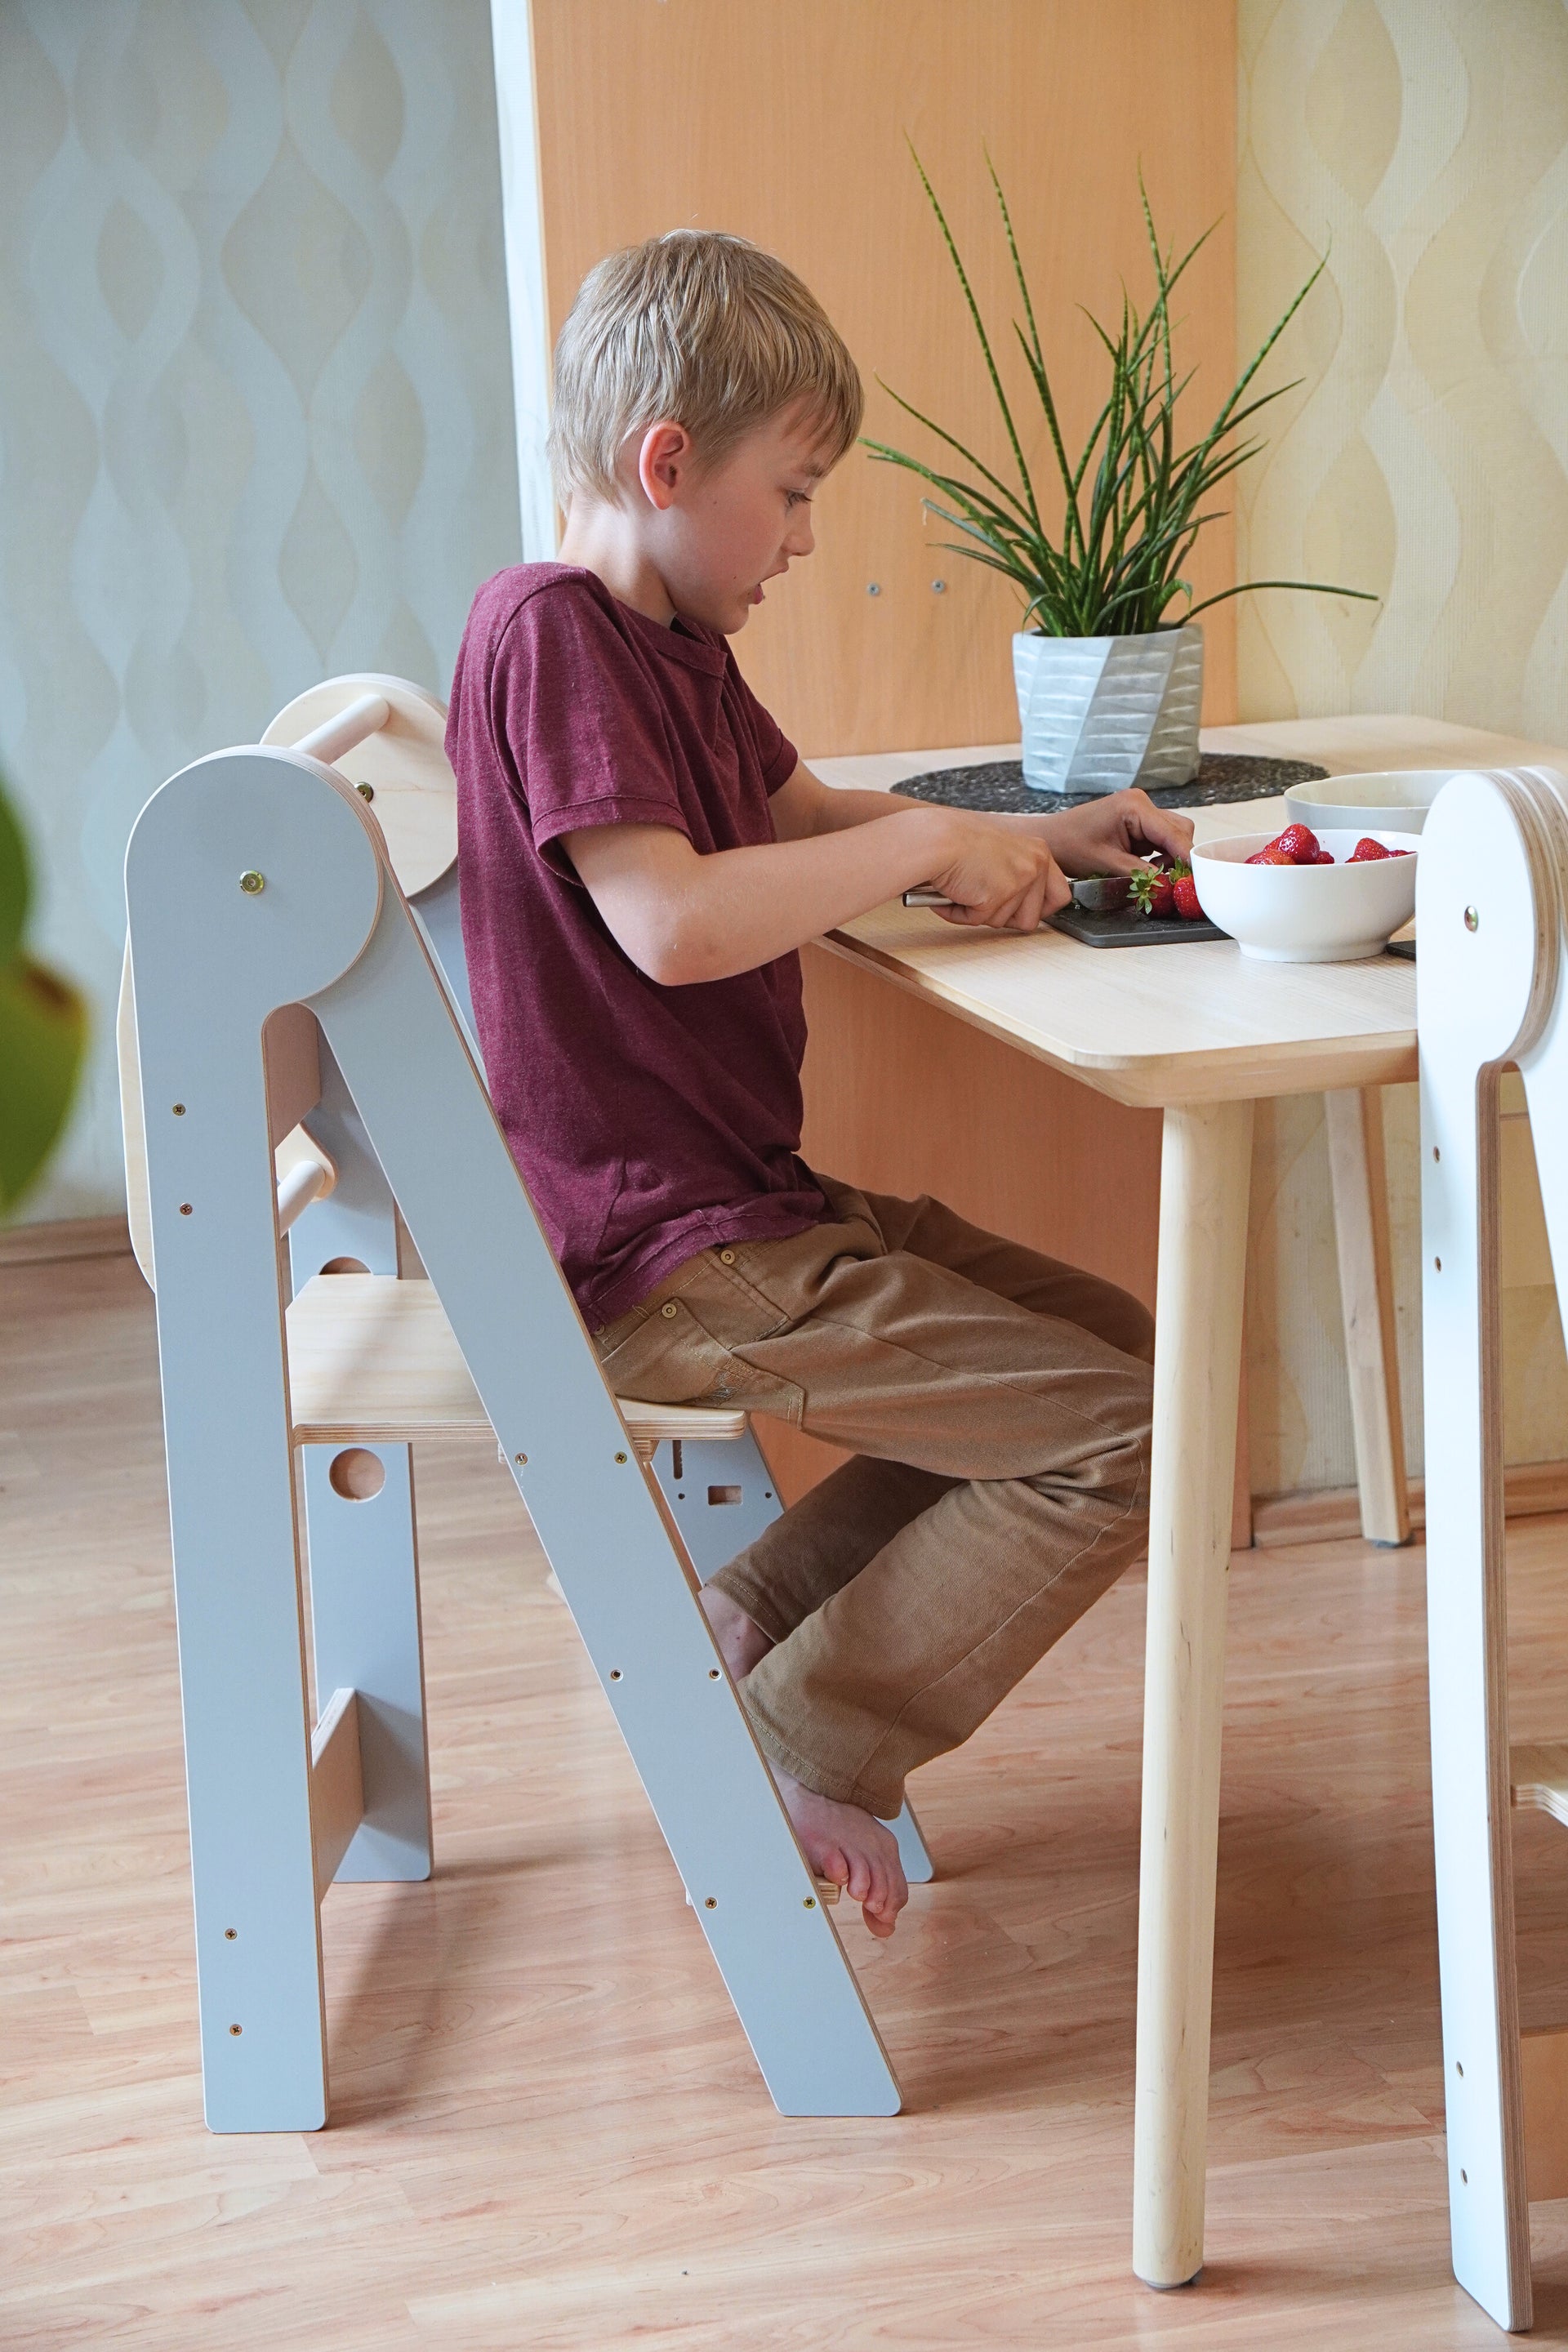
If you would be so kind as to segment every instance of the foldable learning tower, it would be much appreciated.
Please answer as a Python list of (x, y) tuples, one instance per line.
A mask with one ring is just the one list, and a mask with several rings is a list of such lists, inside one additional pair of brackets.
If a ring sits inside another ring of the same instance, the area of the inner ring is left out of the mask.
[[(289, 706), (260, 746), (216, 753), (173, 777), (142, 811), (126, 857), (129, 938), (120, 1036), (132, 1224), (157, 1300), (188, 1782), (206, 2121), (216, 2131), (317, 2128), (329, 2112), (319, 1906), (333, 1879), (424, 1879), (431, 1874), (430, 1824), (410, 1440), (491, 1428), (547, 1552), (776, 2105), (789, 2115), (890, 2115), (900, 2099), (885, 2052), (698, 1601), (699, 1584), (779, 1511), (768, 1470), (740, 1412), (622, 1402), (611, 1393), (494, 1118), (470, 1033), (457, 907), (453, 782), (441, 748), (441, 706), (400, 680), (366, 677), (333, 681)], [(306, 1523), (318, 1722), (309, 1721), (301, 1515)], [(398, 1279), (399, 1211), (429, 1279)], [(931, 1871), (908, 1811), (896, 1826), (911, 1876)]]
[(1535, 1805), (1568, 1822), (1568, 1746), (1510, 1746), (1499, 1291), (1500, 1079), (1506, 1066), (1517, 1065), (1527, 1097), (1558, 1297), (1568, 1295), (1568, 780), (1549, 770), (1460, 774), (1440, 793), (1423, 834), (1417, 891), (1418, 995), (1422, 1125), (1426, 1529), (1433, 1797), (1453, 2263), (1457, 2278), (1503, 2327), (1531, 2326), (1528, 2200), (1568, 2194), (1568, 2029), (1521, 2035), (1516, 1976), (1510, 1805)]

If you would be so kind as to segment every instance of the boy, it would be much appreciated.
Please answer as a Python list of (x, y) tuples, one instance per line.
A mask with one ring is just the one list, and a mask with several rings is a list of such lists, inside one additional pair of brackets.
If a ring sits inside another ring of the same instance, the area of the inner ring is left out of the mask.
[(476, 1014), (498, 1116), (616, 1392), (660, 1402), (717, 1402), (778, 1414), (854, 1455), (705, 1587), (702, 1601), (813, 1868), (847, 1886), (874, 1934), (889, 1935), (908, 1893), (890, 1831), (910, 1769), (962, 1741), (1142, 1549), (1146, 1517), (1152, 1325), (1142, 1306), (1111, 1286), (969, 1226), (938, 1202), (866, 1195), (800, 1161), (801, 943), (916, 885), (933, 883), (955, 904), (949, 919), (1028, 934), (1069, 896), (1064, 873), (1130, 869), (1150, 846), (1184, 855), (1193, 829), (1133, 792), (1052, 816), (993, 817), (822, 786), (749, 691), (726, 645), (789, 563), (812, 552), (812, 495), (858, 436), (863, 398), (854, 362), (810, 293), (783, 265), (737, 237), (680, 231), (605, 260), (585, 279), (556, 348), (552, 458), (566, 524), (559, 562), (505, 572), (479, 592), (457, 665), (447, 741), (458, 782), (461, 906)]

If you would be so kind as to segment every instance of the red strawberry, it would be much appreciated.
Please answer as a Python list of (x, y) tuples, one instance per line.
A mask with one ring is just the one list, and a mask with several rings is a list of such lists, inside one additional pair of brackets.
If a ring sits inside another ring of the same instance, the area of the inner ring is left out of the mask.
[(1160, 867), (1146, 866), (1134, 871), (1131, 878), (1131, 896), (1144, 916), (1152, 919), (1165, 919), (1172, 914), (1174, 905), (1173, 876)]
[(1363, 836), (1357, 843), (1347, 862), (1371, 862), (1385, 860), (1395, 854), (1370, 836)]
[(1194, 879), (1189, 868), (1179, 873), (1173, 883), (1173, 896), (1176, 914), (1184, 920), (1193, 921), (1204, 919), (1204, 911), (1199, 901)]
[[(1326, 865), (1331, 866), (1336, 862), (1331, 853), (1325, 849), (1320, 848), (1315, 858), (1310, 862), (1320, 866)], [(1409, 854), (1405, 851), (1398, 854)]]
[(1250, 856), (1245, 862), (1250, 865), (1260, 865), (1279, 866), (1293, 865), (1296, 861), (1275, 844), (1269, 844), (1263, 849)]
[(1317, 837), (1310, 828), (1300, 823), (1293, 823), (1285, 829), (1271, 846), (1285, 852), (1291, 863), (1309, 864), (1317, 862), (1320, 846)]

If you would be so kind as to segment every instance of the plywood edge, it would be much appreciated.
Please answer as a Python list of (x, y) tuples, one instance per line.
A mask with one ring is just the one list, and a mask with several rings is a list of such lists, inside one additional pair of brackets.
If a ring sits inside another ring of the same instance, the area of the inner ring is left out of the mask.
[(357, 1691), (351, 1688), (336, 1689), (314, 1730), (311, 1742), (310, 1803), (318, 1901), (332, 1881), (363, 1818), (363, 1786)]

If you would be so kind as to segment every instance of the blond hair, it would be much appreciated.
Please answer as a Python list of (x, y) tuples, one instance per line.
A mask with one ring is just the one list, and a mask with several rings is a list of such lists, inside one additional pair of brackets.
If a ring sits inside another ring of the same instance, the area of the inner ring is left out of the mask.
[(812, 293), (782, 262), (739, 236), (679, 229), (608, 256), (588, 272), (564, 324), (555, 350), (550, 457), (556, 492), (563, 507), (580, 488), (613, 499), (616, 455), (628, 434), (664, 419), (685, 426), (704, 463), (722, 458), (750, 429), (799, 403), (817, 429), (824, 472), (844, 457), (858, 432), (865, 401), (860, 378), (847, 349)]

